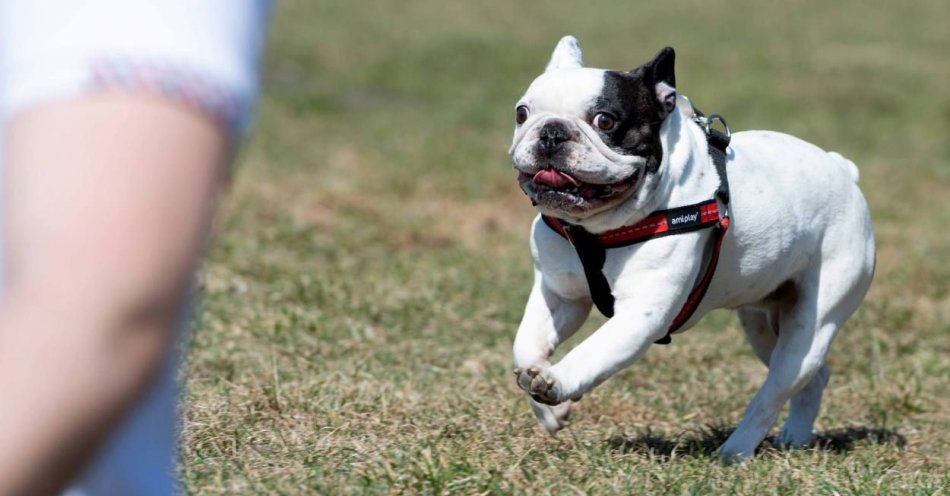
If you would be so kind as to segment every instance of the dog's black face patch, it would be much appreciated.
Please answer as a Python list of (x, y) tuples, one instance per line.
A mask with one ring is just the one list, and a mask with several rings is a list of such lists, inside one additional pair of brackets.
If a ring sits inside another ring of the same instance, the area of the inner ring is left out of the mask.
[(631, 73), (611, 71), (604, 72), (604, 84), (601, 96), (596, 101), (590, 112), (590, 118), (600, 112), (610, 113), (618, 120), (614, 128), (608, 131), (597, 130), (606, 144), (617, 152), (626, 155), (637, 155), (647, 158), (647, 172), (654, 172), (659, 168), (663, 153), (659, 137), (660, 127), (666, 114), (656, 97), (653, 85), (645, 81), (640, 69)]
[(605, 112), (616, 118), (617, 122), (614, 128), (606, 131), (595, 128), (605, 143), (615, 151), (622, 154), (642, 156), (647, 159), (646, 172), (656, 172), (662, 160), (663, 152), (659, 137), (661, 124), (668, 113), (667, 107), (658, 98), (657, 84), (666, 83), (671, 90), (676, 81), (673, 72), (673, 49), (664, 49), (653, 60), (630, 72), (605, 71), (602, 92), (590, 109), (589, 122), (597, 113)]

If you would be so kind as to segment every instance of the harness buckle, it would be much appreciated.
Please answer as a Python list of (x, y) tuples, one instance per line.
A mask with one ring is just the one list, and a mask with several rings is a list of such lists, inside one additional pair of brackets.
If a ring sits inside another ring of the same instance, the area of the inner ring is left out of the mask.
[(719, 199), (721, 204), (720, 211), (720, 228), (722, 228), (723, 221), (728, 227), (730, 216), (729, 206), (728, 201), (723, 201), (725, 200), (719, 192), (717, 192), (717, 196)]

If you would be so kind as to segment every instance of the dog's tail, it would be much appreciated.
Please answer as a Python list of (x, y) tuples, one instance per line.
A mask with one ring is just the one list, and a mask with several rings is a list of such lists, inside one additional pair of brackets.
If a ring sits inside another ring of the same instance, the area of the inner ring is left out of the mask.
[(827, 153), (839, 164), (846, 170), (854, 182), (857, 183), (859, 178), (859, 171), (856, 165), (852, 161), (847, 159), (838, 153), (833, 151)]

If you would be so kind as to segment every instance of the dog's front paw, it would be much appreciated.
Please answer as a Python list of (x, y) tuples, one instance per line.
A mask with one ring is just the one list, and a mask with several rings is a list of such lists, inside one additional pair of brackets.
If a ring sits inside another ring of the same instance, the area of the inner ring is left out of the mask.
[(518, 386), (525, 391), (537, 402), (548, 405), (556, 405), (562, 402), (560, 398), (558, 384), (549, 371), (540, 368), (536, 366), (532, 366), (525, 369), (515, 369), (515, 373)]

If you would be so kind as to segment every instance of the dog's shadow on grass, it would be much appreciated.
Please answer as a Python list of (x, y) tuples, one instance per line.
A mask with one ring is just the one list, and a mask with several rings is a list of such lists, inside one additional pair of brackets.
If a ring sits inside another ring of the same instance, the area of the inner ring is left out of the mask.
[[(701, 457), (714, 455), (716, 450), (734, 430), (735, 426), (713, 425), (674, 436), (659, 435), (649, 431), (631, 436), (619, 435), (610, 437), (606, 442), (609, 448), (616, 451), (666, 459), (677, 457)], [(906, 445), (906, 438), (893, 429), (862, 426), (853, 426), (825, 431), (817, 433), (810, 448), (835, 453), (846, 453), (852, 451), (858, 443), (865, 443), (883, 445), (887, 444), (902, 448)], [(758, 451), (775, 448), (774, 436), (769, 436), (760, 446)]]

